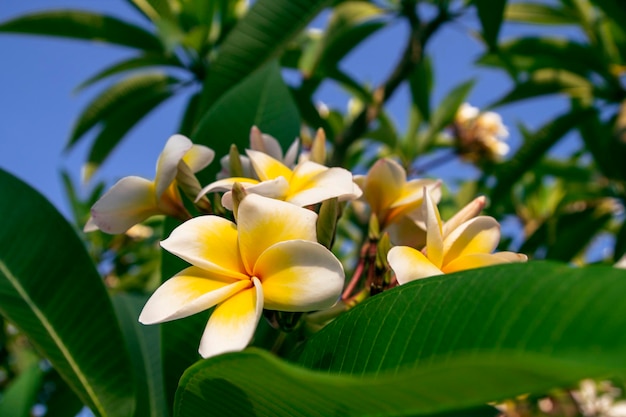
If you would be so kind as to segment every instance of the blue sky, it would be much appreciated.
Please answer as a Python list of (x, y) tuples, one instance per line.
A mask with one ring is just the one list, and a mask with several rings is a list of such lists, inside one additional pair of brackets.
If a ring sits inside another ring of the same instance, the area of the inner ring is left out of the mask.
[[(100, 84), (76, 94), (72, 91), (79, 83), (106, 66), (133, 54), (132, 50), (113, 46), (61, 39), (19, 35), (1, 34), (0, 47), (5, 58), (0, 73), (0, 168), (7, 170), (30, 184), (44, 194), (64, 215), (69, 216), (69, 211), (60, 180), (59, 169), (65, 169), (78, 180), (82, 162), (86, 159), (88, 139), (68, 153), (63, 150), (73, 124), (82, 108), (105, 86)], [(470, 18), (462, 22), (449, 25), (437, 34), (427, 50), (433, 58), (435, 73), (434, 103), (438, 103), (453, 86), (470, 78), (478, 80), (469, 100), (474, 105), (483, 106), (499, 96), (511, 86), (509, 80), (500, 72), (477, 68), (472, 64), (482, 50), (480, 43), (469, 35)], [(110, 185), (122, 176), (137, 175), (152, 178), (156, 159), (166, 139), (175, 131), (186, 97), (177, 97), (162, 105), (132, 131), (101, 169), (95, 180), (105, 179)], [(375, 85), (385, 78), (402, 50), (406, 26), (396, 25), (382, 30), (363, 44), (342, 62), (342, 66), (359, 79)], [(142, 22), (136, 12), (122, 0), (3, 0), (0, 10), (0, 21), (38, 10), (67, 9), (81, 9), (110, 14), (129, 21)], [(565, 101), (560, 99), (541, 99), (502, 108), (501, 113), (511, 132), (510, 143), (515, 150), (519, 145), (519, 136), (514, 126), (519, 120), (535, 128), (565, 107)], [(409, 107), (408, 90), (402, 87), (389, 103), (389, 110), (400, 131), (404, 129)], [(345, 108), (348, 97), (331, 84), (325, 84), (318, 95), (319, 99), (339, 108)], [(448, 165), (430, 174), (454, 177), (460, 165)], [(519, 33), (524, 29), (512, 25), (504, 28), (503, 37)], [(313, 23), (317, 27), (325, 25), (326, 16), (322, 16)], [(560, 147), (565, 150), (574, 146), (573, 139)], [(472, 173), (465, 169), (457, 173)]]

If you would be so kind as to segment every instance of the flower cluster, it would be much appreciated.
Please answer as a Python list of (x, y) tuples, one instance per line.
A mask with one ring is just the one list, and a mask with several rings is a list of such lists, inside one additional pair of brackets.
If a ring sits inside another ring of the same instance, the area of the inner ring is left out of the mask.
[(490, 161), (498, 161), (509, 152), (509, 146), (502, 141), (507, 138), (509, 134), (499, 114), (492, 112), (487, 112), (481, 113), (479, 109), (467, 103), (463, 103), (457, 112), (453, 124), (453, 129), (458, 153), (465, 159), (471, 162), (479, 163), (485, 160)]
[[(524, 261), (526, 256), (510, 252), (492, 253), (500, 239), (499, 225), (494, 218), (478, 215), (486, 203), (479, 197), (443, 224), (436, 205), (441, 198), (441, 181), (430, 179), (408, 179), (405, 169), (393, 159), (379, 159), (365, 176), (356, 176), (344, 168), (324, 166), (326, 139), (322, 131), (298, 153), (299, 142), (295, 142), (284, 156), (277, 140), (253, 127), (250, 136), (250, 148), (241, 156), (235, 148), (221, 160), (222, 170), (215, 182), (202, 187), (194, 174), (212, 162), (215, 152), (180, 135), (170, 137), (158, 161), (154, 181), (136, 177), (126, 177), (114, 185), (91, 209), (92, 216), (85, 229), (119, 234), (156, 213), (172, 216), (183, 221), (160, 246), (188, 262), (189, 266), (162, 284), (149, 299), (139, 317), (140, 323), (153, 324), (183, 318), (214, 307), (200, 342), (200, 353), (204, 358), (245, 348), (252, 340), (263, 310), (291, 313), (343, 310), (334, 307), (338, 301), (347, 306), (359, 294), (373, 295), (377, 292), (420, 278), (506, 262)], [(330, 249), (333, 239), (318, 241), (318, 230), (334, 233), (340, 210), (320, 210), (320, 204), (329, 201), (337, 207), (349, 204), (369, 215), (369, 231), (364, 238), (360, 257), (347, 285), (343, 265)], [(212, 213), (207, 194), (222, 193), (221, 202), (233, 215), (220, 216)], [(200, 215), (193, 217), (187, 210), (194, 205)], [(186, 208), (182, 195), (189, 197)]]

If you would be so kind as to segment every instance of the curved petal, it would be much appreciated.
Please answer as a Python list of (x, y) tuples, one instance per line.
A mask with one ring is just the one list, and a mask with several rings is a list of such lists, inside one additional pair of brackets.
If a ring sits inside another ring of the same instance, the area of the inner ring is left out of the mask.
[(156, 194), (159, 198), (175, 179), (178, 168), (178, 163), (182, 160), (185, 155), (193, 146), (192, 142), (187, 137), (177, 134), (169, 138), (162, 152), (159, 157), (157, 162), (155, 180)]
[[(284, 177), (278, 177), (278, 178), (254, 184), (252, 183), (242, 183), (242, 185), (248, 193), (261, 195), (269, 198), (281, 200), (285, 198), (289, 188), (288, 184)], [(222, 196), (222, 205), (226, 208), (232, 211), (233, 207), (232, 192), (229, 191)]]
[(196, 217), (185, 222), (172, 231), (171, 235), (165, 240), (160, 243), (163, 248), (193, 265), (214, 273), (238, 279), (248, 279), (239, 254), (237, 239), (238, 234), (235, 224), (223, 218), (211, 215)]
[(121, 179), (96, 202), (91, 209), (92, 223), (96, 225), (102, 231), (113, 234), (122, 233), (132, 226), (141, 222), (151, 216), (160, 213), (157, 204), (154, 184), (150, 181), (141, 177), (130, 176)]
[(445, 265), (457, 258), (470, 254), (482, 253), (489, 254), (496, 248), (500, 239), (500, 225), (494, 218), (486, 216), (479, 216), (462, 224), (451, 232), (444, 241), (444, 250), (445, 256), (443, 261)]
[(187, 165), (193, 173), (196, 173), (208, 166), (213, 160), (215, 156), (215, 152), (211, 149), (205, 146), (201, 145), (194, 144), (184, 155), (182, 159)]
[(295, 165), (296, 164), (296, 160), (298, 156), (298, 149), (300, 145), (300, 141), (297, 137), (289, 147), (284, 157), (283, 161), (286, 166), (291, 167)]
[(424, 190), (427, 190), (432, 200), (435, 204), (439, 202), (441, 197), (440, 180), (420, 179), (407, 182), (402, 190), (400, 197), (391, 205), (387, 218), (387, 222), (390, 223), (396, 221), (400, 215), (411, 215), (411, 212), (417, 212), (423, 201)]
[(328, 168), (322, 165), (307, 161), (297, 166), (294, 170), (292, 179), (289, 184), (289, 194), (285, 200), (295, 205), (304, 206), (321, 202), (330, 198), (338, 197), (344, 199), (349, 199), (358, 198), (359, 194), (355, 190), (361, 191), (354, 183), (351, 172), (341, 168)]
[(288, 181), (291, 179), (292, 171), (282, 163), (276, 159), (262, 152), (251, 150), (245, 150), (248, 156), (256, 173), (261, 181), (264, 181), (277, 178), (281, 176), (285, 177)]
[(216, 181), (202, 188), (197, 197), (196, 198), (196, 202), (203, 196), (211, 192), (219, 192), (230, 191), (235, 183), (239, 183), (244, 186), (258, 184), (259, 182), (253, 179), (241, 177), (230, 177), (232, 178), (227, 178)]
[(262, 286), (256, 278), (252, 278), (253, 287), (239, 292), (218, 305), (211, 315), (201, 339), (199, 351), (202, 357), (206, 358), (227, 352), (242, 350), (248, 345), (252, 338), (262, 313), (263, 305), (263, 295)]
[(423, 223), (421, 224), (406, 216), (402, 216), (391, 224), (386, 229), (389, 234), (390, 239), (393, 244), (399, 246), (409, 246), (415, 248), (423, 248), (426, 243), (426, 234)]
[(382, 218), (388, 209), (401, 194), (406, 181), (406, 172), (399, 163), (387, 158), (379, 160), (372, 166), (367, 175), (363, 186), (359, 185), (363, 190), (364, 195), (371, 207), (373, 212), (377, 214), (381, 223), (386, 219)]
[(336, 257), (325, 247), (315, 242), (299, 240), (276, 243), (261, 254), (254, 267), (254, 275), (262, 281), (266, 309), (294, 312), (304, 312), (329, 308), (336, 303), (341, 293), (345, 278), (343, 267)]
[(427, 256), (439, 269), (442, 266), (444, 257), (444, 245), (442, 233), (442, 223), (438, 209), (435, 203), (428, 192), (426, 188), (424, 188), (424, 201), (422, 205), (426, 228), (426, 236), (427, 240), (426, 245)]
[(238, 219), (239, 249), (245, 266), (248, 273), (252, 273), (253, 268), (260, 254), (268, 248), (278, 242), (297, 239), (313, 241), (317, 241), (316, 234), (316, 223), (317, 215), (313, 212), (289, 203), (264, 197), (256, 194), (248, 194), (241, 202), (238, 209)]
[(404, 246), (395, 246), (388, 252), (387, 259), (391, 268), (394, 272), (398, 283), (403, 284), (415, 280), (443, 274), (443, 272), (438, 268), (418, 250)]
[(225, 300), (229, 297), (252, 286), (251, 280), (239, 280), (214, 274), (196, 267), (189, 267), (163, 283), (154, 293), (146, 303), (139, 317), (139, 321), (144, 324), (153, 324), (186, 317), (208, 309)]
[(526, 255), (510, 252), (501, 252), (493, 254), (483, 253), (477, 253), (464, 255), (453, 260), (448, 264), (444, 266), (443, 271), (446, 273), (450, 273), (458, 271), (472, 269), (492, 265), (514, 262), (523, 262), (527, 260)]
[(445, 222), (443, 228), (443, 233), (445, 239), (449, 234), (463, 223), (479, 215), (484, 208), (486, 204), (486, 198), (483, 196), (479, 196), (473, 200), (456, 213), (454, 216)]

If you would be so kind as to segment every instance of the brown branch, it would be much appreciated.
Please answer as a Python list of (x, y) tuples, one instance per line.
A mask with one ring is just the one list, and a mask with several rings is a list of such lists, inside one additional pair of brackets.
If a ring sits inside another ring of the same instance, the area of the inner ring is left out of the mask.
[(376, 119), (383, 105), (394, 93), (401, 83), (407, 79), (424, 58), (424, 49), (426, 44), (437, 29), (451, 17), (446, 7), (441, 7), (437, 16), (432, 20), (426, 23), (422, 23), (417, 15), (415, 1), (402, 1), (402, 12), (409, 22), (411, 30), (407, 44), (400, 60), (385, 82), (375, 89), (373, 95), (373, 101), (366, 106), (350, 125), (335, 137), (335, 146), (332, 157), (331, 166), (341, 166), (344, 160), (349, 146), (366, 132), (371, 122)]

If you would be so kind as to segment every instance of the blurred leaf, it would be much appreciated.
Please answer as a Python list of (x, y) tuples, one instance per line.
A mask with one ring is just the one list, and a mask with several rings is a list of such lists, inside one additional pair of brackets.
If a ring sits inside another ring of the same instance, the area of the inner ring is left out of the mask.
[(35, 362), (28, 368), (21, 373), (8, 387), (0, 398), (0, 415), (4, 416), (19, 417), (30, 417), (32, 407), (34, 406), (37, 394), (41, 387), (44, 373), (40, 367), (39, 363)]
[(413, 102), (425, 120), (430, 120), (430, 100), (433, 84), (433, 74), (431, 61), (428, 57), (424, 57), (411, 74), (409, 78), (409, 85)]
[(145, 97), (154, 93), (166, 91), (178, 80), (165, 74), (152, 72), (128, 77), (115, 84), (93, 99), (83, 111), (75, 124), (66, 148), (69, 149), (73, 146), (89, 131), (100, 123), (106, 122), (113, 114), (120, 113), (120, 107), (128, 105), (137, 101), (143, 101)]
[(505, 19), (511, 21), (536, 24), (557, 25), (561, 24), (570, 25), (575, 25), (579, 23), (576, 15), (571, 13), (569, 9), (553, 5), (538, 3), (532, 3), (513, 3), (507, 4), (505, 11)]
[[(284, 151), (300, 133), (300, 118), (295, 104), (282, 78), (278, 64), (274, 61), (258, 70), (222, 96), (208, 112), (204, 114), (192, 136), (194, 142), (206, 145), (215, 150), (217, 159), (227, 154), (232, 143), (236, 144), (240, 150), (246, 148), (249, 143), (250, 128), (255, 125), (263, 132), (271, 135), (278, 139)], [(206, 169), (199, 173), (201, 182), (212, 182), (220, 168), (219, 164), (213, 163)]]
[(85, 81), (75, 88), (75, 93), (87, 87), (110, 76), (124, 72), (149, 67), (151, 68), (156, 66), (179, 67), (183, 66), (177, 57), (167, 57), (160, 55), (147, 54), (128, 59), (115, 64), (99, 72)]
[(107, 292), (81, 241), (60, 213), (36, 191), (6, 172), (0, 170), (0, 188), (12, 198), (0, 199), (0, 214), (4, 223), (0, 230), (0, 312), (18, 327), (53, 365), (86, 404), (99, 416), (130, 416), (134, 407), (133, 385), (129, 376), (131, 365)]
[(319, 41), (313, 45), (313, 52), (306, 65), (300, 67), (305, 77), (312, 76), (319, 67), (323, 72), (317, 76), (324, 74), (329, 70), (337, 67), (340, 61), (345, 55), (354, 50), (359, 43), (379, 29), (385, 26), (386, 22), (379, 19), (383, 16), (383, 10), (371, 3), (360, 1), (348, 1), (337, 4), (334, 8), (327, 28)]
[(163, 48), (161, 43), (157, 37), (151, 33), (138, 26), (130, 24), (116, 18), (88, 12), (71, 10), (61, 10), (36, 13), (16, 18), (0, 24), (0, 32), (11, 33), (20, 33), (37, 35), (54, 36), (110, 43), (147, 51), (162, 52)]
[(200, 105), (201, 109), (206, 110), (213, 106), (219, 97), (258, 68), (279, 55), (285, 48), (288, 42), (296, 36), (330, 1), (326, 0), (257, 0), (252, 6), (248, 12), (236, 25), (221, 44), (219, 54), (213, 62), (205, 80)]
[(509, 92), (488, 107), (495, 107), (545, 95), (560, 93), (576, 98), (588, 100), (593, 96), (594, 92), (593, 86), (589, 80), (585, 78), (564, 70), (554, 69), (542, 69), (532, 73), (528, 80), (519, 83)]
[(123, 102), (110, 114), (105, 118), (103, 127), (96, 137), (93, 144), (90, 149), (87, 162), (86, 179), (88, 179), (110, 154), (131, 129), (150, 112), (173, 95), (174, 91), (164, 84), (159, 85), (155, 85), (153, 89), (145, 91), (141, 94), (134, 94)]
[(196, 92), (189, 98), (178, 129), (178, 133), (189, 137), (196, 127), (199, 120), (199, 106), (200, 92)]
[(524, 143), (511, 159), (497, 167), (496, 175), (497, 181), (491, 192), (490, 196), (493, 206), (497, 206), (500, 202), (510, 194), (514, 183), (520, 179), (524, 173), (532, 169), (535, 163), (556, 143), (567, 133), (588, 118), (594, 114), (593, 110), (587, 109), (582, 109), (578, 110), (573, 110), (558, 117), (544, 125), (536, 133), (529, 133), (522, 131), (524, 138)]
[(172, 21), (176, 20), (175, 19), (173, 12), (171, 8), (169, 0), (125, 0), (141, 12), (153, 22), (155, 22), (163, 18)]
[(611, 76), (608, 68), (608, 64), (603, 57), (595, 47), (570, 40), (540, 37), (524, 37), (507, 41), (501, 44), (497, 53), (487, 53), (477, 61), (478, 64), (505, 68), (511, 64), (517, 72), (533, 72), (540, 69), (552, 68), (556, 70), (561, 69), (586, 77), (590, 76), (592, 72), (608, 77)]
[(483, 37), (490, 49), (497, 49), (497, 39), (503, 19), (504, 11), (508, 0), (473, 0), (473, 4), (477, 7), (478, 14), (483, 30)]
[(135, 379), (137, 408), (135, 410), (134, 417), (165, 417), (169, 415), (166, 405), (165, 397), (159, 327), (142, 325), (138, 321), (139, 315), (148, 297), (127, 293), (118, 293), (111, 298), (124, 335), (127, 347), (130, 353)]
[(534, 263), (503, 265), (425, 279), (401, 286), (371, 298), (336, 319), (309, 340), (296, 360), (303, 368), (256, 349), (222, 355), (196, 363), (183, 376), (176, 398), (177, 417), (194, 416), (209, 408), (217, 415), (325, 416), (330, 415), (375, 416), (424, 416), (448, 413), (460, 415), (487, 402), (503, 400), (524, 393), (543, 393), (551, 388), (575, 383), (582, 378), (622, 374), (625, 370), (626, 337), (621, 330), (625, 324), (626, 309), (620, 301), (626, 286), (624, 271), (605, 267), (577, 269), (558, 264)]

